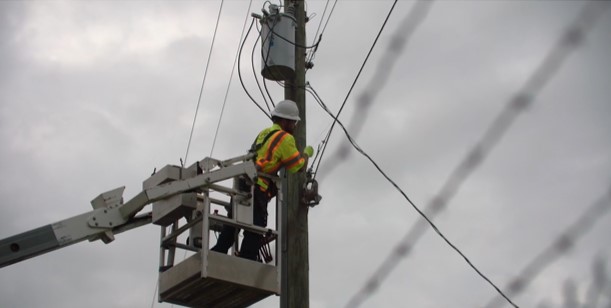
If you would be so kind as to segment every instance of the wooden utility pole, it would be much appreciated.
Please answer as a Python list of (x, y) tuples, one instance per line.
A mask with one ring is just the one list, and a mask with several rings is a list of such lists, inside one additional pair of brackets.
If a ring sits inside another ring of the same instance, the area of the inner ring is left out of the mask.
[[(292, 308), (309, 307), (309, 264), (308, 241), (308, 207), (301, 202), (300, 193), (305, 183), (305, 172), (300, 172), (289, 176), (284, 187), (288, 187), (285, 195), (286, 203), (288, 208), (284, 211), (287, 215), (285, 228), (286, 232), (283, 251), (283, 286), (281, 298), (281, 308)], [(285, 14), (290, 6), (294, 7), (296, 21), (295, 46), (295, 75), (293, 79), (286, 81), (285, 98), (295, 101), (300, 111), (301, 120), (297, 125), (294, 135), (298, 149), (303, 150), (306, 145), (306, 116), (305, 93), (305, 59), (306, 51), (303, 47), (306, 43), (305, 18), (305, 4), (303, 0), (285, 0)]]

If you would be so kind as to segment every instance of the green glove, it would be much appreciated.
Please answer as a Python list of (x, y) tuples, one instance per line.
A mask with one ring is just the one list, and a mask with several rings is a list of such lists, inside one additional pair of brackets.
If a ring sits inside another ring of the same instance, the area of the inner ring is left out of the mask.
[(304, 150), (303, 152), (306, 156), (311, 157), (313, 156), (314, 152), (314, 150), (312, 146), (307, 146)]

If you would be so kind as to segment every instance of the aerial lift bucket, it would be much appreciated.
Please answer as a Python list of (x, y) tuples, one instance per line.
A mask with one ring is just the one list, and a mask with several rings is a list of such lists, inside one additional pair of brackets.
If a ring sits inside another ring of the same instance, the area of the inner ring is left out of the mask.
[[(281, 261), (278, 244), (276, 244), (276, 260), (267, 264), (240, 258), (232, 254), (223, 254), (210, 250), (210, 233), (225, 224), (262, 234), (267, 243), (279, 239), (280, 231), (256, 226), (252, 222), (252, 193), (240, 191), (237, 187), (225, 187), (215, 178), (224, 179), (244, 177), (252, 181), (256, 175), (254, 164), (247, 155), (225, 161), (220, 161), (208, 158), (188, 168), (173, 166), (167, 166), (144, 182), (145, 189), (153, 186), (170, 184), (174, 181), (181, 180), (198, 175), (198, 168), (203, 175), (210, 174), (210, 184), (201, 189), (169, 198), (153, 204), (153, 223), (162, 226), (161, 240), (159, 286), (159, 301), (191, 307), (247, 307), (271, 295), (280, 295)], [(179, 243), (178, 238), (182, 233), (191, 230), (197, 230), (190, 233), (190, 238), (201, 230), (201, 240), (193, 238), (188, 245)], [(211, 205), (233, 207), (233, 218), (223, 216), (212, 210)], [(192, 255), (180, 262), (175, 262), (176, 248), (191, 251)], [(277, 197), (276, 219), (281, 218), (281, 196), (281, 192)], [(263, 259), (269, 262), (272, 254), (269, 245), (265, 245)], [(228, 202), (211, 197), (211, 193), (218, 193), (230, 197)], [(279, 230), (280, 223), (275, 223)]]

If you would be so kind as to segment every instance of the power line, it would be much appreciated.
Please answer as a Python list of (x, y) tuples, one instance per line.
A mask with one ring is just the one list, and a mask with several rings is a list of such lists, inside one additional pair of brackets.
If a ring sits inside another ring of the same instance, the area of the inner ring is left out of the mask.
[[(322, 14), (321, 19), (318, 26), (316, 31), (313, 37), (315, 41), (319, 33), (326, 14), (327, 10), (330, 0), (327, 0)], [(311, 53), (311, 51), (308, 52)], [(308, 58), (307, 56), (306, 58)]]
[[(474, 265), (466, 255), (445, 236), (426, 214), (415, 205), (407, 195), (381, 168), (360, 146), (358, 146), (345, 127), (330, 111), (322, 101), (314, 89), (310, 87), (313, 92), (307, 91), (313, 94), (317, 101), (326, 112), (339, 123), (351, 145), (361, 154), (367, 158), (384, 178), (399, 192), (427, 223), (452, 249), (458, 253), (477, 274), (487, 282), (510, 303), (515, 307), (517, 307), (495, 284)], [(354, 296), (345, 307), (358, 307), (366, 298), (366, 296)], [(401, 256), (405, 256), (411, 251), (411, 247), (407, 246), (400, 246), (393, 252)], [(386, 275), (394, 269), (395, 265), (384, 267), (377, 272)], [(371, 292), (379, 287), (379, 283), (366, 286)]]
[[(264, 92), (260, 85), (257, 72), (255, 70), (255, 65), (254, 61), (255, 57), (255, 53), (257, 45), (261, 37), (261, 32), (257, 23), (256, 27), (258, 34), (259, 34), (256, 41), (253, 45), (252, 51), (251, 54), (251, 65), (254, 79), (255, 79), (258, 88), (266, 104), (268, 111), (272, 112), (271, 111), (270, 105), (269, 105)], [(263, 82), (272, 106), (274, 105), (273, 100), (268, 90), (265, 82), (265, 78), (263, 78)], [(263, 48), (265, 39), (263, 39), (261, 44), (261, 48), (260, 49), (262, 54), (262, 52)]]
[[(507, 286), (508, 294), (514, 296), (520, 294), (536, 276), (546, 268), (550, 264), (573, 247), (579, 238), (586, 234), (595, 224), (596, 222), (608, 212), (611, 207), (611, 188), (610, 186), (602, 197), (601, 197), (582, 214), (578, 220), (559, 236), (544, 250), (531, 261), (526, 267), (521, 270), (519, 275), (510, 282)], [(502, 306), (502, 299), (496, 298), (492, 298), (485, 307), (493, 308)]]
[(239, 40), (238, 41), (238, 45), (236, 50), (236, 54), (229, 79), (220, 115), (217, 125), (212, 145), (210, 153), (210, 157), (212, 157), (221, 123), (225, 108), (234, 73), (237, 61), (239, 54), (240, 47), (244, 34), (248, 20), (252, 3), (252, 0), (250, 0), (249, 5), (246, 12), (246, 15)]
[(336, 5), (338, 1), (336, 0), (335, 0), (333, 5), (326, 22), (321, 32), (321, 36), (325, 31), (333, 13), (335, 9)]
[[(532, 104), (537, 94), (558, 70), (569, 53), (582, 42), (586, 31), (591, 27), (603, 8), (607, 8), (609, 3), (597, 2), (587, 2), (575, 22), (569, 27), (541, 64), (534, 72), (519, 92), (506, 104), (505, 108), (485, 132), (481, 140), (471, 149), (467, 155), (453, 171), (433, 200), (428, 204), (426, 210), (430, 217), (433, 217), (444, 209), (466, 179), (479, 166), (509, 128), (519, 114)], [(418, 220), (407, 233), (383, 263), (368, 280), (364, 287), (353, 297), (354, 301), (361, 302), (373, 294), (386, 277), (407, 254), (412, 250), (418, 240), (427, 229), (427, 223), (422, 220)], [(498, 293), (502, 295), (507, 301), (515, 306), (512, 302), (497, 289)]]
[[(337, 0), (335, 0), (324, 27), (322, 32), (320, 32), (320, 34), (316, 48), (308, 50), (308, 54), (306, 57), (306, 62), (311, 62), (314, 58), (316, 52), (318, 48), (318, 44), (322, 41), (322, 36), (331, 17), (337, 3)], [(319, 33), (319, 31), (322, 25), (330, 0), (327, 0), (321, 19), (315, 34), (313, 38), (314, 38), (315, 41)]]
[(246, 35), (241, 45), (238, 58), (238, 73), (239, 79), (243, 89), (247, 95), (251, 100), (266, 116), (267, 117), (271, 119), (270, 115), (259, 105), (249, 92), (246, 87), (243, 81), (241, 71), (241, 56), (243, 48), (256, 19), (253, 18), (250, 25)]
[[(334, 120), (328, 133), (323, 146), (318, 163), (314, 171), (314, 177), (316, 177), (323, 156), (328, 144), (331, 134), (336, 122), (353, 90), (372, 52), (376, 45), (378, 40), (386, 25), (398, 1), (399, 0), (395, 0), (388, 13), (370, 49), (359, 70), (345, 98), (337, 114), (334, 118)], [(422, 3), (421, 1), (416, 4)]]
[(189, 136), (188, 143), (185, 155), (184, 161), (182, 164), (183, 168), (186, 165), (192, 139), (196, 121), (198, 112), (200, 105), (202, 97), (204, 87), (206, 79), (210, 61), (213, 49), (222, 10), (224, 0), (221, 0), (221, 2), (214, 31), (213, 37), (209, 53), (201, 86), (198, 101), (195, 112), (191, 130)]

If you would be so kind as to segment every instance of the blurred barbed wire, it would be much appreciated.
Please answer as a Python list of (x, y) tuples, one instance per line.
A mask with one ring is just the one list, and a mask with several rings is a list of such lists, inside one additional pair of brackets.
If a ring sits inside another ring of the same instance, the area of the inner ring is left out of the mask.
[[(356, 105), (357, 112), (355, 112), (348, 127), (351, 135), (356, 138), (362, 129), (366, 120), (367, 112), (378, 94), (383, 88), (392, 72), (396, 62), (415, 32), (427, 16), (434, 1), (426, 1), (422, 0), (415, 3), (395, 31), (390, 39), (390, 43), (382, 56), (370, 81), (361, 95), (357, 98)], [(318, 177), (321, 179), (328, 175), (350, 155), (350, 142), (344, 141), (340, 145), (337, 151), (324, 162), (322, 170), (325, 171)], [(322, 156), (328, 144), (336, 120), (335, 119), (324, 142), (324, 147), (320, 156), (319, 165), (322, 161)], [(347, 95), (346, 99), (335, 117), (339, 118), (345, 104), (352, 90), (352, 87)], [(315, 173), (316, 175), (319, 169), (317, 166)]]
[(563, 289), (563, 299), (561, 304), (550, 303), (550, 300), (544, 300), (537, 306), (540, 308), (551, 308), (555, 306), (569, 308), (607, 308), (611, 307), (611, 281), (607, 270), (606, 259), (603, 255), (599, 254), (592, 262), (592, 280), (589, 287), (586, 291), (581, 291), (583, 286), (578, 284), (573, 278), (568, 278), (565, 282)]
[[(533, 104), (535, 98), (562, 65), (569, 54), (582, 43), (588, 30), (590, 30), (597, 19), (608, 7), (610, 2), (589, 1), (585, 3), (574, 22), (570, 24), (533, 73), (526, 81), (522, 88), (506, 103), (504, 108), (481, 138), (452, 172), (437, 194), (427, 205), (425, 211), (430, 219), (442, 211), (456, 194), (464, 182), (481, 164), (487, 156), (498, 143), (514, 122), (517, 117), (528, 107)], [(349, 301), (347, 307), (357, 307), (376, 292), (384, 280), (396, 267), (401, 260), (407, 257), (414, 248), (417, 242), (428, 229), (429, 223), (424, 219), (419, 219), (403, 237), (365, 284)], [(367, 109), (371, 104), (375, 96), (385, 84), (387, 75), (381, 74), (374, 79), (373, 86), (367, 88), (360, 97), (358, 105), (359, 108), (350, 125), (358, 131), (362, 128)], [(349, 143), (345, 143), (338, 150), (329, 165), (338, 166), (347, 155)], [(393, 41), (388, 48), (395, 59), (399, 55), (396, 51), (401, 49), (397, 46), (403, 46), (398, 38), (401, 34), (394, 34)], [(409, 33), (404, 28), (399, 27), (398, 33)], [(383, 62), (388, 63), (390, 56), (385, 56)], [(498, 293), (502, 295), (501, 291), (488, 281), (495, 288)], [(508, 297), (504, 299), (511, 303)]]
[[(583, 236), (595, 225), (597, 221), (607, 213), (611, 207), (611, 187), (609, 187), (605, 194), (596, 201), (593, 205), (589, 207), (575, 223), (569, 227), (544, 250), (538, 255), (525, 267), (520, 272), (506, 287), (505, 289), (508, 296), (514, 296), (518, 295), (525, 290), (529, 283), (541, 273), (547, 266), (570, 250), (576, 243)], [(495, 297), (484, 306), (488, 308), (501, 307), (503, 304), (503, 298)], [(601, 283), (607, 278), (602, 277), (598, 277), (597, 283)]]

